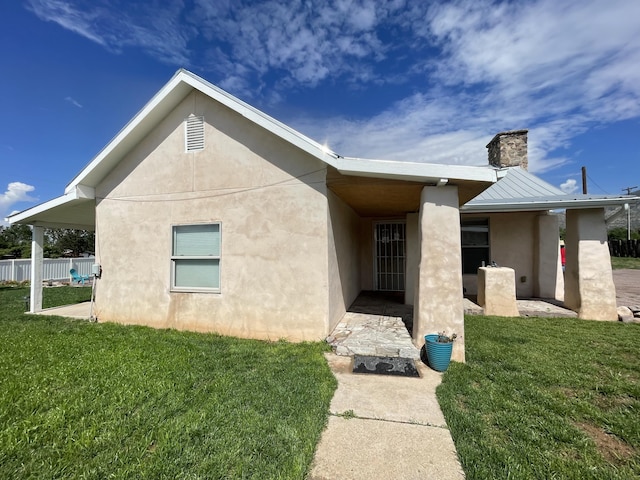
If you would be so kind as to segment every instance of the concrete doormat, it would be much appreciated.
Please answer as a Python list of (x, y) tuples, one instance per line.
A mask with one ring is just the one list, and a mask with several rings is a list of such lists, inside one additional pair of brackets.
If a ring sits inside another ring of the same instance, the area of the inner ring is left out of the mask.
[(392, 375), (412, 377), (420, 377), (417, 369), (414, 360), (410, 358), (354, 355), (353, 373), (365, 373), (387, 375)]

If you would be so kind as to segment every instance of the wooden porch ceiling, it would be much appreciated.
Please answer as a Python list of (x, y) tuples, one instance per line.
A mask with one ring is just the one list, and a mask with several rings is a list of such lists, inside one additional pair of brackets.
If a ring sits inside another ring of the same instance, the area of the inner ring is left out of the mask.
[[(423, 187), (434, 184), (380, 178), (343, 175), (333, 168), (329, 168), (327, 175), (327, 186), (332, 191), (360, 215), (366, 217), (397, 216), (412, 212), (418, 212), (420, 207), (420, 198)], [(458, 190), (460, 205), (464, 204), (486, 189), (491, 183), (464, 181), (449, 184), (458, 186)]]

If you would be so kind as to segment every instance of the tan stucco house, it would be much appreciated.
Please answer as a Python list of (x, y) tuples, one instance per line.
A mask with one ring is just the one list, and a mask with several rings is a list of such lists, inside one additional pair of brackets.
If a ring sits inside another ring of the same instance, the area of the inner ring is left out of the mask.
[[(466, 204), (462, 221), (487, 226), (492, 259), (506, 265), (513, 262), (519, 276), (529, 279), (517, 285), (522, 295), (556, 296), (559, 285), (546, 285), (547, 279), (557, 280), (557, 225), (546, 213), (550, 206), (540, 205), (514, 213), (483, 203), (480, 194), (504, 176), (518, 178), (499, 163), (481, 167), (345, 158), (185, 70), (180, 70), (84, 169), (68, 184), (62, 196), (9, 217), (10, 222), (33, 225), (31, 312), (42, 310), (42, 281), (43, 229), (49, 227), (96, 229), (96, 261), (102, 273), (95, 283), (94, 314), (97, 320), (202, 331), (263, 339), (320, 340), (330, 333), (362, 290), (405, 291), (405, 303), (414, 305), (413, 343), (421, 347), (424, 334), (442, 330), (459, 334), (452, 358), (464, 362), (463, 278), (460, 207)], [(582, 245), (594, 235), (589, 226), (598, 213), (589, 208), (568, 221), (567, 243), (579, 245), (568, 269), (576, 274), (577, 287), (564, 293), (568, 303), (583, 309), (587, 282)], [(604, 252), (589, 249), (588, 260), (604, 260)], [(467, 202), (480, 198), (481, 209)]]
[[(465, 292), (474, 296), (478, 290), (477, 270), (481, 263), (495, 263), (515, 270), (515, 290), (518, 298), (545, 298), (563, 301), (565, 307), (577, 312), (580, 318), (599, 320), (617, 320), (615, 288), (613, 282), (607, 239), (605, 207), (621, 207), (638, 202), (637, 196), (623, 195), (603, 195), (567, 194), (528, 172), (527, 129), (498, 133), (487, 146), (490, 165), (503, 170), (504, 177), (461, 208), (463, 281)], [(563, 273), (560, 257), (559, 226), (559, 210), (566, 211), (566, 267)]]
[(460, 335), (453, 358), (464, 361), (464, 349), (459, 208), (498, 180), (501, 171), (495, 168), (345, 158), (185, 70), (180, 70), (94, 159), (71, 182), (60, 197), (10, 217), (11, 222), (34, 225), (31, 312), (42, 310), (42, 230), (49, 226), (96, 230), (96, 259), (103, 271), (96, 282), (94, 314), (99, 320), (194, 330), (265, 339), (318, 340), (329, 334), (361, 290), (405, 290), (407, 303), (415, 303), (414, 338), (418, 346), (425, 333), (446, 330)]

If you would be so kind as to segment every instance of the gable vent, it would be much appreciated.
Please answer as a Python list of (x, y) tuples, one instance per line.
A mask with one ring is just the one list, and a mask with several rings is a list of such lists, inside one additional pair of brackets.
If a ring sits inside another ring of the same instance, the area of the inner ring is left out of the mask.
[(203, 150), (204, 148), (204, 116), (196, 116), (190, 115), (185, 122), (185, 136), (186, 150), (187, 152)]

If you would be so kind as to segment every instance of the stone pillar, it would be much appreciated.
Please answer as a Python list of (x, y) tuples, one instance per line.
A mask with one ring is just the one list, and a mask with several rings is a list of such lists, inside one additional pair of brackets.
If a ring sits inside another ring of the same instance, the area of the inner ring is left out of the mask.
[(43, 259), (44, 227), (34, 225), (32, 228), (32, 243), (31, 266), (30, 304), (30, 313), (35, 313), (42, 310)]
[(422, 347), (425, 335), (444, 331), (448, 334), (456, 333), (458, 337), (454, 343), (452, 359), (461, 362), (465, 362), (462, 272), (458, 191), (456, 186), (444, 186), (440, 187), (424, 187), (422, 191), (419, 219), (420, 260), (414, 305), (413, 339), (416, 346)]
[(489, 315), (509, 317), (517, 317), (520, 315), (517, 307), (516, 298), (515, 275), (514, 269), (506, 267), (480, 267), (478, 270), (478, 294), (477, 296), (478, 304), (484, 308), (484, 314)]
[(551, 298), (559, 300), (564, 300), (564, 280), (560, 253), (559, 230), (559, 223), (557, 215), (541, 215), (537, 217), (537, 236), (535, 244), (534, 283), (534, 296), (541, 298)]
[(417, 282), (418, 266), (420, 258), (420, 248), (418, 228), (418, 222), (419, 218), (417, 213), (410, 213), (406, 215), (406, 244), (405, 287), (405, 304), (410, 305), (414, 305), (415, 290)]
[(565, 279), (565, 305), (578, 313), (579, 318), (598, 320), (617, 320), (615, 287), (613, 281), (603, 208), (593, 208), (595, 209), (566, 210), (566, 238), (565, 242), (566, 254)]

